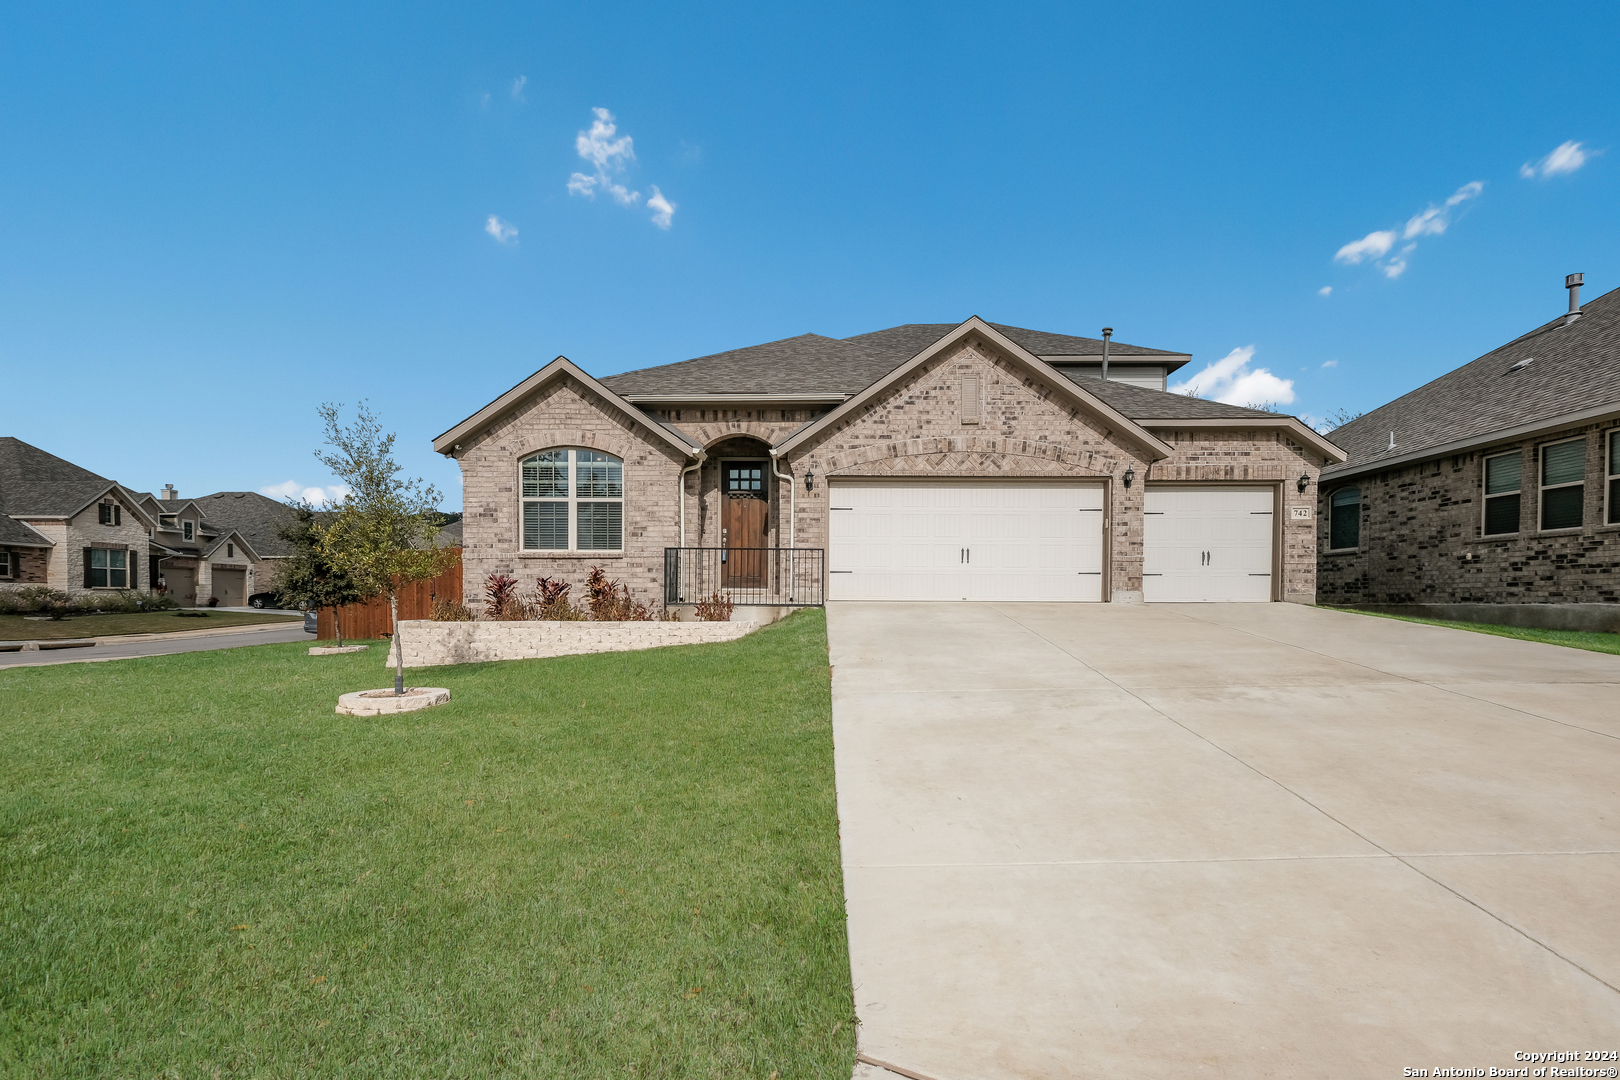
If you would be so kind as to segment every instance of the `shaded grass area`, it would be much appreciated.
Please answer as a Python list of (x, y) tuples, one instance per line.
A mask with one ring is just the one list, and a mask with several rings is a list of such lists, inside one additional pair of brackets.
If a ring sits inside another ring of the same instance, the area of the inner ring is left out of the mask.
[(195, 614), (182, 615), (170, 611), (132, 614), (118, 613), (73, 616), (59, 620), (36, 620), (17, 615), (0, 615), (0, 641), (47, 640), (188, 631), (267, 623), (292, 623), (301, 621), (301, 616), (209, 611), (199, 617)]
[(1533, 641), (1603, 653), (1620, 654), (1620, 634), (1600, 632), (1570, 631), (1516, 627), (1493, 624), (1428, 619), (1419, 617), (1378, 613), (1351, 608), (1333, 608), (1352, 613), (1428, 625), (1440, 626), (1529, 641)]
[(420, 670), (411, 682), (451, 688), (450, 705), (384, 720), (334, 716), (338, 693), (388, 684), (375, 652), (310, 658), (303, 643), (0, 672), (7, 777), (0, 806), (0, 1071), (9, 1076), (636, 1077), (849, 1077), (855, 1049), (833, 782), (829, 678), (823, 613), (811, 609), (733, 643)]

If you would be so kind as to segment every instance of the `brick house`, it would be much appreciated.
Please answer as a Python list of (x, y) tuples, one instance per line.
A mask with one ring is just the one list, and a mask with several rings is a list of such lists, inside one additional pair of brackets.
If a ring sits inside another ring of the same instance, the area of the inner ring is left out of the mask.
[(181, 499), (171, 485), (156, 495), (140, 493), (140, 507), (157, 522), (152, 539), (150, 559), (152, 579), (161, 581), (183, 606), (192, 606), (200, 598), (218, 597), (222, 607), (245, 606), (248, 597), (271, 589), (279, 562), (292, 554), (290, 546), (276, 535), (276, 529), (289, 515), (286, 505), (255, 492), (231, 491), (214, 493), (197, 499)]
[(434, 440), (435, 450), (459, 461), (464, 482), (463, 557), (466, 595), (479, 596), (489, 572), (513, 573), (527, 589), (542, 574), (578, 583), (598, 563), (647, 603), (687, 603), (717, 587), (747, 603), (814, 602), (819, 599), (1160, 601), (1231, 600), (1313, 602), (1315, 591), (1314, 483), (1323, 465), (1342, 461), (1342, 452), (1298, 419), (1166, 393), (1165, 380), (1189, 355), (992, 324), (973, 318), (961, 324), (912, 324), (841, 340), (809, 335), (596, 380), (561, 356)]
[(1620, 289), (1579, 305), (1580, 275), (1569, 275), (1569, 312), (1330, 433), (1350, 456), (1323, 472), (1319, 496), (1317, 596), (1322, 603), (1396, 608), (1467, 619), (1554, 627), (1620, 629)]
[(40, 584), (70, 592), (168, 587), (184, 607), (218, 594), (222, 606), (241, 606), (258, 584), (266, 588), (274, 575), (274, 559), (290, 554), (274, 535), (274, 522), (287, 508), (256, 493), (224, 492), (198, 500), (161, 500), (126, 487), (15, 438), (0, 437), (0, 586)]

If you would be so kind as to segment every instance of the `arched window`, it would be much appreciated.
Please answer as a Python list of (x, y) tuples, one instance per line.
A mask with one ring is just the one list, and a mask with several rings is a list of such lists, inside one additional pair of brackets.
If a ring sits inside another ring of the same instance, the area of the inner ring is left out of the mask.
[(522, 549), (529, 550), (619, 551), (623, 545), (623, 466), (620, 459), (595, 450), (558, 448), (543, 451), (521, 461), (522, 515)]
[(1359, 536), (1361, 516), (1361, 494), (1359, 488), (1351, 487), (1334, 491), (1330, 499), (1329, 550), (1355, 549), (1359, 547)]

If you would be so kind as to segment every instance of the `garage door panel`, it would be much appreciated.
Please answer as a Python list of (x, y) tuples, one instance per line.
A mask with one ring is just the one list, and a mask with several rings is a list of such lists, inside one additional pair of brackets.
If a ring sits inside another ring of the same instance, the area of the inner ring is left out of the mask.
[[(900, 481), (832, 485), (829, 549), (830, 599), (986, 600), (1101, 600), (1103, 490), (1096, 484), (933, 482)], [(907, 542), (920, 533), (936, 542), (926, 547)], [(891, 526), (874, 525), (874, 518), (892, 521)]]
[(1271, 487), (1149, 488), (1145, 494), (1144, 561), (1144, 599), (1150, 602), (1266, 602), (1271, 600), (1275, 493)]

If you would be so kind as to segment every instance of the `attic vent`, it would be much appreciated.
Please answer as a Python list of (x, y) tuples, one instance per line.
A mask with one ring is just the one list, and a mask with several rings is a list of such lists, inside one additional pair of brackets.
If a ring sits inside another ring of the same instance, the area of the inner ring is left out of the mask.
[(980, 379), (979, 375), (965, 375), (962, 380), (962, 390), (961, 394), (962, 412), (962, 424), (978, 424), (980, 420), (981, 404)]
[(1534, 357), (1527, 357), (1516, 362), (1508, 369), (1509, 373), (1516, 372), (1521, 370), (1531, 365), (1534, 361)]

